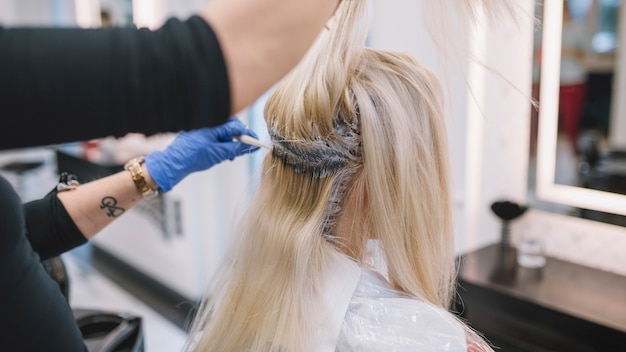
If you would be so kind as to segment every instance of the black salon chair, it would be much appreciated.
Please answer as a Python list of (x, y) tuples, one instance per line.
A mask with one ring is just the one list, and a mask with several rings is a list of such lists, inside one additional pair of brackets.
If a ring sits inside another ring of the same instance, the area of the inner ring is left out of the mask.
[[(89, 352), (144, 352), (144, 340), (141, 317), (124, 313), (120, 313), (97, 310), (81, 309), (73, 309), (73, 313)], [(58, 284), (59, 288), (69, 302), (69, 281), (66, 268), (61, 257), (55, 257), (41, 262), (46, 271), (54, 281)]]
[(136, 316), (123, 313), (107, 312), (96, 310), (74, 309), (73, 312), (82, 335), (89, 352), (144, 352), (144, 339), (142, 329), (142, 321), (141, 317)]

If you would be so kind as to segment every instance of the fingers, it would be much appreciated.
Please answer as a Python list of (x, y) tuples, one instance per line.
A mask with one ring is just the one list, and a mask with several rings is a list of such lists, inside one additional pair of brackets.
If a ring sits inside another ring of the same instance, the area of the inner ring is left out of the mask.
[(248, 128), (246, 128), (244, 132), (241, 134), (243, 134), (253, 137), (253, 138), (258, 139), (258, 135), (253, 131)]
[(259, 147), (243, 143), (239, 141), (235, 141), (236, 137), (247, 135), (254, 138), (258, 138), (257, 134), (251, 130), (242, 122), (236, 117), (232, 117), (227, 123), (223, 125), (224, 129), (219, 138), (223, 145), (230, 149), (232, 154), (229, 159), (232, 160), (237, 157), (246, 154), (251, 153), (259, 149)]
[(235, 117), (229, 120), (224, 126), (226, 131), (232, 136), (244, 134), (248, 129), (247, 125), (242, 122), (242, 121)]
[(227, 159), (231, 161), (238, 157), (246, 154), (251, 153), (261, 148), (249, 145), (238, 142), (223, 142), (213, 147), (222, 149), (223, 160)]
[[(248, 126), (244, 124), (238, 119), (235, 117), (228, 121), (229, 124), (232, 122), (232, 125), (228, 125), (231, 129), (228, 136), (223, 137), (229, 137), (232, 139), (239, 140), (238, 136), (246, 135), (258, 140), (258, 136), (255, 132), (248, 128)], [(252, 151), (257, 150), (255, 147)], [(248, 144), (250, 143), (245, 143)]]
[(224, 124), (217, 127), (207, 129), (207, 136), (215, 141), (224, 142), (228, 142), (232, 141), (233, 137), (241, 135), (246, 134), (247, 126), (237, 118), (232, 118)]
[(256, 151), (259, 147), (246, 144), (235, 140), (238, 136), (246, 135), (256, 139), (258, 138), (257, 134), (246, 126), (242, 121), (235, 117), (233, 117), (223, 124), (219, 126), (211, 128), (205, 128), (198, 130), (189, 132), (189, 134), (193, 134), (198, 138), (194, 138), (196, 143), (200, 145), (208, 143), (213, 144), (211, 148), (223, 148), (222, 150), (228, 150), (226, 158), (231, 160), (238, 156)]

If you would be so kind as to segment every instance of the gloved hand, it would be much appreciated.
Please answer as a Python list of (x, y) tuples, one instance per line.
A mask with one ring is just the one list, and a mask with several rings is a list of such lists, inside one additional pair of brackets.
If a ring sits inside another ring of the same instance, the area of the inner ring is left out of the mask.
[(167, 192), (185, 177), (194, 172), (205, 170), (225, 160), (232, 160), (237, 156), (255, 151), (260, 148), (233, 141), (233, 137), (245, 134), (257, 138), (257, 136), (238, 119), (231, 119), (225, 124), (212, 128), (205, 128), (179, 133), (173, 142), (163, 151), (155, 151), (146, 156), (145, 163), (147, 170), (163, 192)]

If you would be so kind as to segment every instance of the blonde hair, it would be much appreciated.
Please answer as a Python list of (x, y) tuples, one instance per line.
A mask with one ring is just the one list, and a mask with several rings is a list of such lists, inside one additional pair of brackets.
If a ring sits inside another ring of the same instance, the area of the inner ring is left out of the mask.
[[(266, 105), (265, 116), (275, 146), (264, 162), (260, 186), (241, 227), (239, 241), (224, 270), (211, 289), (211, 297), (202, 303), (191, 334), (197, 338), (188, 348), (197, 351), (306, 351), (311, 349), (326, 317), (320, 315), (320, 284), (330, 270), (333, 256), (349, 254), (356, 262), (364, 261), (366, 240), (377, 238), (387, 263), (389, 283), (398, 290), (445, 309), (451, 301), (455, 274), (449, 180), (448, 150), (441, 89), (434, 74), (407, 54), (365, 48), (367, 1), (344, 0), (334, 18), (299, 66), (279, 84)], [(339, 223), (348, 223), (358, 238), (348, 240), (336, 231)]]

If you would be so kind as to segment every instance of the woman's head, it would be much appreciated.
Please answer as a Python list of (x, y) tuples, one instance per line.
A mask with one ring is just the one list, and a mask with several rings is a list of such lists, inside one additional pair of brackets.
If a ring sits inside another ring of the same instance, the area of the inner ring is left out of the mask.
[(319, 229), (325, 239), (358, 261), (364, 259), (366, 240), (373, 238), (379, 239), (389, 267), (389, 278), (397, 288), (439, 305), (448, 304), (453, 269), (448, 180), (448, 151), (439, 82), (433, 74), (409, 55), (366, 48), (363, 33), (355, 30), (357, 13), (365, 9), (351, 6), (352, 16), (345, 16), (352, 21), (334, 23), (324, 45), (316, 47), (321, 53), (313, 51), (298, 68), (280, 83), (266, 105), (265, 115), (275, 148), (265, 163), (265, 180), (274, 179), (279, 189), (283, 183), (291, 184), (293, 179), (309, 178), (310, 185), (319, 186), (305, 189), (297, 186), (289, 191), (309, 200), (317, 207), (324, 207)]
[(447, 146), (439, 83), (432, 73), (408, 55), (366, 48), (365, 43), (367, 1), (343, 1), (328, 31), (322, 34), (303, 62), (278, 85), (268, 101), (265, 113), (274, 148), (264, 161), (261, 183), (241, 230), (242, 238), (222, 279), (216, 283), (212, 299), (201, 312), (196, 329), (205, 329), (197, 348), (211, 351), (244, 350), (302, 351), (314, 345), (316, 330), (325, 321), (319, 310), (321, 282), (332, 268), (332, 257), (344, 252), (357, 261), (365, 260), (365, 245), (368, 239), (378, 239), (386, 260), (390, 282), (398, 289), (439, 306), (446, 306), (449, 300), (453, 266), (448, 184)]

